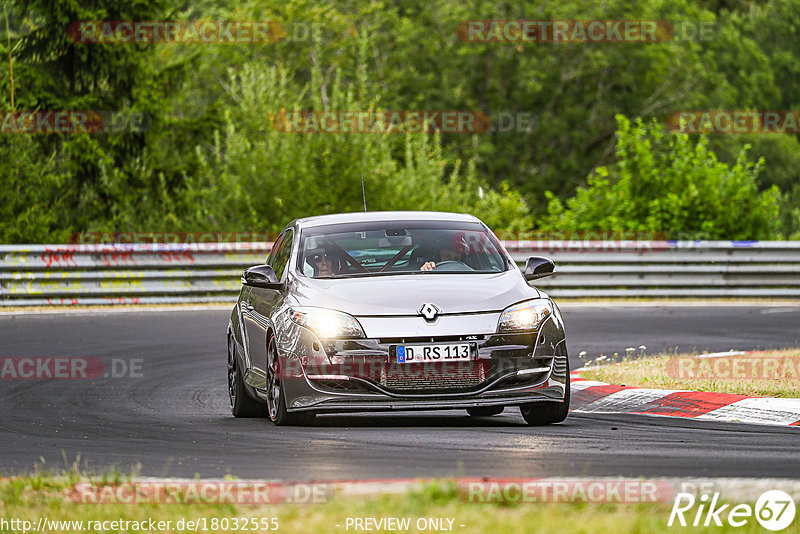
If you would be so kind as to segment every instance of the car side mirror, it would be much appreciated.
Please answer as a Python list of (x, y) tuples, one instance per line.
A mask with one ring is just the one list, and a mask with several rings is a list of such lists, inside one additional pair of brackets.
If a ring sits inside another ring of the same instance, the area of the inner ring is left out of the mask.
[(523, 274), (526, 280), (530, 281), (552, 275), (555, 271), (555, 264), (551, 259), (543, 257), (538, 257), (534, 256), (528, 258)]
[(268, 265), (257, 265), (247, 269), (242, 273), (241, 280), (242, 284), (248, 286), (267, 289), (273, 289), (277, 290), (282, 288), (282, 284), (278, 279), (272, 267)]

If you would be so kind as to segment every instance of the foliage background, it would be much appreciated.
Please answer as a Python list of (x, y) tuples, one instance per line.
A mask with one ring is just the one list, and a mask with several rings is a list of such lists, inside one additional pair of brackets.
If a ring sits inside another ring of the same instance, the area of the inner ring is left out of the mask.
[[(360, 175), (365, 177), (369, 209), (435, 209), (473, 212), (499, 231), (632, 230), (715, 239), (800, 239), (800, 146), (796, 134), (681, 136), (664, 130), (665, 119), (672, 111), (690, 109), (798, 110), (800, 94), (800, 0), (610, 0), (602, 2), (523, 1), (323, 0), (171, 2), (160, 0), (3, 0), (0, 47), (0, 110), (110, 110), (146, 113), (151, 121), (146, 131), (110, 135), (0, 135), (0, 242), (60, 242), (82, 231), (275, 231), (296, 216), (362, 209)], [(349, 134), (311, 135), (282, 133), (272, 128), (271, 117), (282, 110), (471, 110), (531, 113), (532, 126), (521, 131), (480, 134)], [(693, 27), (703, 22), (713, 29), (710, 39), (676, 38), (662, 43), (471, 43), (459, 41), (455, 29), (461, 20), (518, 18), (667, 20)], [(71, 41), (65, 31), (70, 22), (90, 20), (200, 20), (280, 20), (290, 31), (288, 38), (275, 44), (82, 44)], [(319, 38), (299, 36), (313, 26)]]

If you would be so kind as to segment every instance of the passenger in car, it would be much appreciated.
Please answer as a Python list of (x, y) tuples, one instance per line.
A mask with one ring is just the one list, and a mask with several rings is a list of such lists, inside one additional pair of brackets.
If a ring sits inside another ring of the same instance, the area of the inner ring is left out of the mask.
[(308, 261), (314, 269), (313, 278), (323, 277), (329, 277), (338, 273), (339, 269), (338, 268), (339, 262), (329, 250), (321, 249), (309, 254)]

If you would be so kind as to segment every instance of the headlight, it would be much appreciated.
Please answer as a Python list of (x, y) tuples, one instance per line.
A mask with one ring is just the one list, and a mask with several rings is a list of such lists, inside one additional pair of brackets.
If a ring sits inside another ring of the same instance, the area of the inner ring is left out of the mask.
[(548, 299), (537, 299), (524, 302), (511, 306), (503, 311), (498, 322), (498, 333), (512, 333), (532, 331), (537, 330), (543, 321), (553, 313), (552, 305)]
[(348, 314), (342, 312), (321, 308), (305, 307), (289, 308), (289, 316), (292, 321), (315, 332), (320, 339), (343, 338), (364, 338), (365, 335), (361, 326), (355, 318)]

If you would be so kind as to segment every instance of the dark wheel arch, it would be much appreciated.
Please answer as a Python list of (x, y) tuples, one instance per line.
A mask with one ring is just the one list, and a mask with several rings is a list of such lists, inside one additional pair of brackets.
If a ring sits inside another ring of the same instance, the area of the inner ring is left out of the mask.
[(244, 381), (244, 373), (239, 356), (237, 354), (235, 338), (230, 334), (228, 335), (227, 380), (228, 392), (232, 415), (237, 418), (264, 417), (263, 403), (253, 398), (250, 393), (247, 386)]

